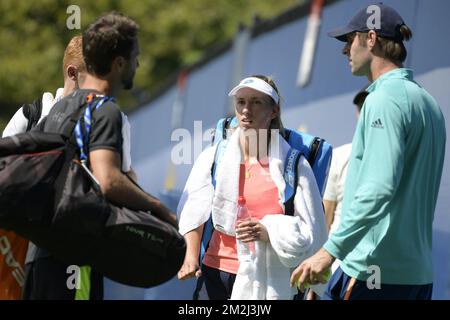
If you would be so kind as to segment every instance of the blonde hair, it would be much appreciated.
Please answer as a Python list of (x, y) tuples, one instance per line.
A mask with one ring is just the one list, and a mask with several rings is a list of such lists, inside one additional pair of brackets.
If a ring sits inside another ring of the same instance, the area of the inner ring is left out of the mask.
[(276, 118), (272, 119), (271, 123), (270, 124), (269, 129), (278, 129), (280, 133), (284, 138), (285, 136), (285, 132), (283, 124), (281, 118), (281, 96), (277, 87), (272, 77), (263, 75), (256, 74), (258, 75), (253, 75), (250, 77), (255, 77), (260, 79), (264, 81), (274, 88), (273, 89), (277, 92), (280, 101), (276, 101), (275, 102), (273, 98), (269, 96), (270, 101), (271, 99), (272, 105), (276, 105), (280, 108), (280, 112), (278, 114)]
[(79, 72), (85, 71), (86, 68), (83, 56), (82, 37), (81, 35), (77, 35), (72, 38), (68, 44), (64, 52), (63, 65), (63, 69), (64, 77), (66, 77), (66, 72), (68, 65), (72, 65), (76, 66)]

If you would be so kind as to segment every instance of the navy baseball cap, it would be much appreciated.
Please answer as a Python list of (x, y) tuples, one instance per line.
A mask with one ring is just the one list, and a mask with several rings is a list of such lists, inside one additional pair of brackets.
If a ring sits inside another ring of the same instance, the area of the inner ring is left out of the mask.
[(403, 41), (403, 37), (400, 31), (400, 27), (405, 24), (402, 18), (396, 10), (382, 3), (369, 5), (360, 10), (350, 21), (346, 26), (328, 32), (328, 35), (346, 43), (346, 35), (353, 32), (367, 32), (370, 30), (374, 30), (378, 36), (389, 38), (398, 41)]

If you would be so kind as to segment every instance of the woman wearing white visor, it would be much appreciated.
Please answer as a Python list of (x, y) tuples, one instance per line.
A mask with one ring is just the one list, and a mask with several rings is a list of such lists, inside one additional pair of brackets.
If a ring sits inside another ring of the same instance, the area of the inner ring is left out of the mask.
[[(179, 227), (187, 242), (187, 251), (184, 263), (178, 274), (179, 279), (183, 280), (195, 276), (199, 279), (198, 298), (219, 299), (292, 299), (297, 290), (289, 286), (290, 270), (318, 250), (326, 240), (327, 233), (320, 195), (312, 170), (304, 157), (300, 158), (297, 171), (299, 177), (294, 203), (294, 214), (290, 216), (284, 214), (284, 194), (286, 185), (283, 175), (286, 157), (290, 147), (283, 137), (283, 128), (280, 116), (280, 97), (274, 82), (266, 76), (256, 75), (244, 79), (228, 94), (234, 98), (235, 112), (238, 123), (231, 136), (222, 142), (227, 145), (222, 149), (220, 158), (216, 155), (217, 145), (203, 151), (194, 164), (178, 207)], [(201, 239), (204, 227), (212, 216), (213, 232), (200, 267), (199, 259)], [(251, 220), (236, 224), (238, 200), (241, 196), (245, 197)], [(252, 254), (250, 259), (238, 257), (236, 239), (251, 244)], [(214, 186), (210, 169), (215, 161), (216, 165)]]

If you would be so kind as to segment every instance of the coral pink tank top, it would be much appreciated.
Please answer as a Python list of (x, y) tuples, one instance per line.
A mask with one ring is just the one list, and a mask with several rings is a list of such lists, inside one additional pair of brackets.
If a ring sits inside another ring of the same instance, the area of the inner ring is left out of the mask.
[[(239, 182), (239, 193), (243, 195), (246, 199), (246, 203), (251, 217), (259, 220), (268, 214), (284, 214), (283, 210), (279, 203), (278, 190), (270, 175), (268, 163), (263, 165), (259, 162), (252, 164), (241, 164), (241, 172)], [(207, 266), (231, 273), (236, 274), (239, 266), (239, 262), (237, 257), (236, 238), (214, 230), (207, 251), (202, 262)]]

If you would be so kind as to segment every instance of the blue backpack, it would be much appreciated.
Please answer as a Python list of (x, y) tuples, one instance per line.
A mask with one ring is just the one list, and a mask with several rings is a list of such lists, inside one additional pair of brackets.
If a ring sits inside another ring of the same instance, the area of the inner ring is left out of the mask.
[[(300, 157), (302, 155), (307, 159), (314, 173), (321, 196), (323, 196), (327, 179), (332, 156), (332, 146), (323, 139), (318, 137), (301, 132), (289, 129), (285, 129), (285, 134), (284, 138), (291, 147), (288, 153), (283, 175), (286, 183), (285, 196), (285, 214), (293, 216), (294, 212), (294, 200), (298, 182), (298, 174), (297, 170)], [(217, 123), (214, 135), (212, 141), (212, 145), (218, 145), (215, 155), (215, 160), (211, 168), (212, 183), (215, 189), (216, 183), (216, 167), (222, 156), (226, 145), (222, 141), (227, 139), (227, 130), (236, 127), (238, 124), (236, 117), (221, 118)], [(208, 246), (213, 230), (212, 217), (205, 223), (201, 242), (200, 261), (200, 266)], [(197, 283), (197, 287), (194, 293), (194, 299), (198, 298), (198, 291), (200, 290), (203, 280), (201, 277)]]
[[(301, 154), (307, 159), (314, 173), (319, 190), (322, 197), (324, 192), (332, 156), (332, 146), (323, 139), (318, 137), (301, 132), (289, 129), (285, 129), (285, 134), (284, 138), (291, 147), (287, 156), (288, 161), (286, 161), (284, 175), (286, 182), (289, 187), (293, 186), (291, 182), (299, 182), (294, 169), (297, 168), (299, 158)], [(215, 179), (215, 167), (220, 158), (223, 153), (224, 149), (220, 143), (223, 140), (227, 139), (227, 129), (236, 127), (238, 125), (236, 117), (221, 118), (217, 123), (212, 143), (214, 145), (219, 144), (211, 171), (213, 179)], [(295, 193), (295, 189), (285, 195), (285, 199), (290, 199)], [(295, 161), (295, 166), (291, 165), (293, 161)], [(294, 176), (294, 181), (290, 178)]]

